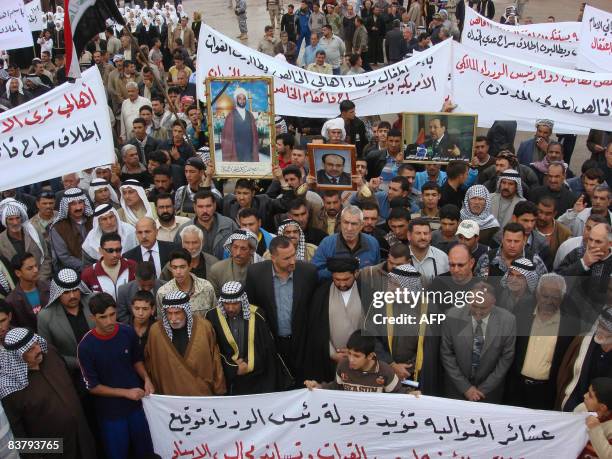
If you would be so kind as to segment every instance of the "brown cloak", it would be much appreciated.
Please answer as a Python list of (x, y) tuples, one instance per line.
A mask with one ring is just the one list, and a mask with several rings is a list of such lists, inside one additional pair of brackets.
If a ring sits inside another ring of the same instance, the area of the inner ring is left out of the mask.
[(179, 354), (165, 330), (160, 319), (151, 327), (145, 350), (145, 365), (155, 388), (157, 394), (181, 396), (201, 396), (222, 395), (226, 393), (226, 387), (220, 355), (215, 334), (210, 322), (194, 314), (191, 335), (184, 356)]

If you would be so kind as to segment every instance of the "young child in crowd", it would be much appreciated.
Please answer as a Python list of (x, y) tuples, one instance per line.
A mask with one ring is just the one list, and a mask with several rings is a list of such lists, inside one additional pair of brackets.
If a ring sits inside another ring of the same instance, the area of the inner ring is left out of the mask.
[(360, 330), (356, 330), (349, 338), (347, 344), (347, 357), (337, 365), (335, 381), (320, 384), (316, 381), (307, 380), (303, 383), (310, 391), (316, 388), (362, 392), (412, 393), (416, 396), (420, 395), (420, 392), (402, 384), (392, 368), (386, 363), (378, 360), (375, 353), (375, 336), (363, 336)]
[(574, 412), (595, 412), (597, 416), (589, 416), (586, 420), (586, 424), (588, 429), (589, 441), (578, 459), (592, 459), (596, 458), (605, 459), (612, 459), (612, 378), (604, 377), (600, 377), (592, 380), (588, 392), (584, 394), (584, 402), (576, 407)]

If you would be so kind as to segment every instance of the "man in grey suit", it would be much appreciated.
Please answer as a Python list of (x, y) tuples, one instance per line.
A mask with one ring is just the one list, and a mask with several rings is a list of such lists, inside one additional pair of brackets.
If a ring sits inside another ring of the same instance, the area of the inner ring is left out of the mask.
[(129, 324), (132, 317), (131, 306), (132, 300), (137, 292), (141, 290), (149, 291), (156, 297), (159, 287), (165, 283), (161, 280), (156, 278), (156, 273), (153, 264), (148, 262), (142, 262), (137, 265), (135, 275), (135, 280), (120, 286), (117, 292), (117, 321), (122, 323)]
[(501, 403), (506, 374), (513, 363), (516, 337), (516, 325), (514, 316), (506, 310), (496, 307), (494, 289), (489, 283), (483, 281), (475, 284), (471, 291), (475, 294), (475, 300), (467, 307), (450, 309), (442, 326), (442, 338), (440, 356), (446, 375), (444, 383), (444, 394), (448, 397), (473, 401), (485, 401), (491, 403)]
[(38, 333), (49, 343), (53, 345), (65, 361), (72, 376), (75, 381), (80, 381), (80, 370), (77, 357), (77, 345), (85, 334), (95, 326), (88, 304), (88, 300), (90, 292), (86, 285), (82, 282), (79, 274), (71, 268), (64, 268), (55, 275), (50, 284), (49, 303), (38, 313)]

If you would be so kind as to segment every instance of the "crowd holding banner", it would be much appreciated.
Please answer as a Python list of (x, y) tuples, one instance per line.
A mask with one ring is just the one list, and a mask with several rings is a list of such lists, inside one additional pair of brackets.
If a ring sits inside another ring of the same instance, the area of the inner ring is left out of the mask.
[[(575, 458), (586, 439), (583, 427), (584, 415), (578, 416), (545, 412), (531, 419), (525, 410), (513, 407), (501, 407), (489, 404), (473, 405), (431, 397), (416, 398), (398, 394), (382, 398), (373, 394), (333, 393), (320, 391), (308, 392), (304, 390), (231, 399), (152, 396), (144, 401), (154, 440), (155, 450), (163, 457), (207, 458), (218, 457), (335, 457), (365, 458), (370, 457), (494, 457), (542, 457)], [(217, 416), (213, 422), (208, 421), (210, 416)]]
[[(113, 0), (67, 0), (53, 12), (43, 10), (44, 1), (5, 0), (0, 6), (0, 226), (0, 457), (12, 459), (29, 452), (73, 458), (230, 457), (238, 458), (495, 457), (611, 458), (612, 450), (612, 73), (608, 64), (610, 13), (586, 6), (576, 22), (529, 24), (509, 6), (497, 23), (491, 0), (447, 2), (412, 0), (404, 6), (381, 0), (357, 6), (351, 1), (301, 2), (282, 12), (280, 0), (266, 0), (271, 20), (255, 50), (246, 45), (250, 3), (234, 0), (227, 12), (237, 18), (238, 41), (205, 24), (198, 10), (190, 21), (182, 4), (119, 5)], [(571, 159), (580, 134), (587, 134), (585, 160)], [(517, 130), (533, 134), (518, 142)]]
[[(380, 113), (382, 103), (385, 113), (400, 111), (436, 111), (447, 96), (459, 104), (458, 112), (479, 113), (479, 127), (490, 127), (496, 119), (518, 120), (520, 130), (529, 130), (537, 118), (552, 115), (562, 132), (586, 134), (592, 128), (605, 130), (612, 120), (612, 74), (583, 72), (542, 64), (527, 52), (500, 54), (484, 46), (466, 45), (449, 40), (400, 63), (360, 75), (346, 76), (322, 75), (309, 72), (251, 49), (218, 33), (205, 24), (201, 31), (197, 70), (200, 80), (197, 86), (199, 99), (205, 101), (205, 86), (203, 82), (206, 77), (228, 75), (258, 75), (275, 77), (275, 109), (278, 114), (289, 115), (299, 110), (301, 116), (316, 118), (333, 116), (336, 112), (336, 105), (344, 99), (353, 100), (359, 113), (365, 116)], [(451, 66), (450, 83), (441, 78), (450, 62)], [(523, 60), (516, 60), (517, 55), (523, 56)], [(452, 48), (453, 61), (449, 62)], [(465, 35), (469, 23), (466, 19)], [(397, 97), (409, 93), (407, 98)]]

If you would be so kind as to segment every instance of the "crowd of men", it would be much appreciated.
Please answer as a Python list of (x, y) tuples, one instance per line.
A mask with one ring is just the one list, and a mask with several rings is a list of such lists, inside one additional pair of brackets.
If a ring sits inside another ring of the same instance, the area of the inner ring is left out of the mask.
[[(400, 118), (393, 123), (374, 117), (361, 119), (350, 101), (341, 102), (337, 119), (327, 120), (276, 116), (279, 166), (273, 166), (273, 180), (218, 180), (209, 158), (206, 124), (195, 96), (195, 58), (199, 21), (190, 24), (181, 7), (155, 5), (153, 10), (124, 8), (131, 33), (113, 26), (90, 43), (80, 62), (87, 66), (87, 53), (103, 75), (117, 148), (117, 162), (16, 189), (1, 190), (0, 221), (0, 397), (6, 417), (0, 416), (2, 430), (19, 438), (64, 438), (64, 457), (153, 457), (152, 441), (140, 399), (149, 395), (214, 396), (264, 393), (303, 387), (383, 392), (409, 392), (416, 384), (422, 394), (543, 409), (597, 411), (588, 421), (591, 453), (605, 458), (612, 431), (610, 396), (612, 377), (612, 132), (591, 130), (586, 146), (592, 155), (574, 172), (568, 167), (577, 137), (554, 132), (554, 120), (537, 120), (533, 137), (515, 146), (514, 134), (494, 128), (475, 139), (473, 160), (421, 165), (404, 162)], [(406, 6), (367, 0), (358, 8), (351, 2), (302, 3), (296, 14), (291, 6), (280, 19), (281, 0), (267, 0), (271, 23), (259, 49), (320, 72), (342, 73), (350, 55), (349, 73), (401, 59), (410, 52), (399, 41), (412, 41), (416, 51), (455, 33), (461, 26), (461, 2), (456, 3), (457, 21), (448, 19), (448, 12), (417, 0)], [(62, 57), (53, 46), (42, 47), (54, 30), (41, 33), (41, 59), (35, 58), (25, 76), (14, 61), (0, 75), (7, 88), (2, 110), (17, 106), (66, 80)], [(357, 152), (353, 191), (320, 191), (308, 166), (307, 142), (354, 144)], [(384, 295), (398, 291), (428, 294), (418, 305)], [(438, 145), (448, 133), (440, 118), (430, 130)], [(475, 7), (490, 14), (492, 1), (473, 2)], [(393, 322), (404, 314), (418, 318), (416, 323)], [(444, 314), (442, 323), (419, 319)], [(277, 43), (274, 26), (282, 31)]]

